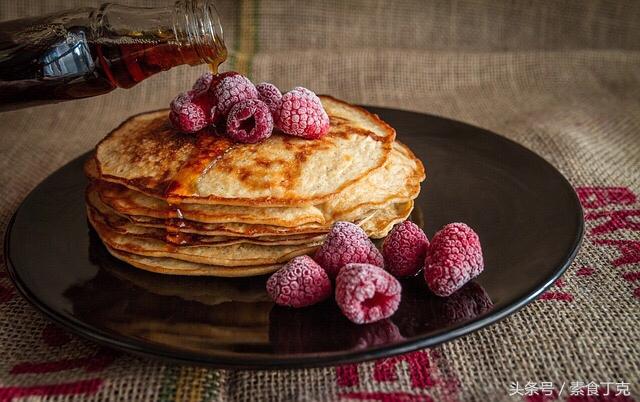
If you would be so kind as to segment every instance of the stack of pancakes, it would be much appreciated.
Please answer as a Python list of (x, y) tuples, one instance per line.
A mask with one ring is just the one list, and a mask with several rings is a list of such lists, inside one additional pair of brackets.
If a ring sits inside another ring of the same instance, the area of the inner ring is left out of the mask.
[(240, 144), (211, 132), (184, 135), (171, 127), (167, 110), (147, 113), (130, 118), (98, 144), (93, 157), (84, 166), (90, 181), (86, 196), (89, 221), (112, 255), (142, 269), (169, 274), (227, 276), (250, 276), (272, 272), (295, 256), (313, 253), (335, 221), (349, 221), (358, 224), (373, 238), (383, 238), (394, 225), (408, 217), (426, 174), (422, 164), (405, 145), (395, 141), (395, 130), (376, 116), (363, 109), (323, 95), (321, 101), (331, 120), (331, 130), (320, 140), (307, 140), (275, 132), (271, 137), (257, 144)]

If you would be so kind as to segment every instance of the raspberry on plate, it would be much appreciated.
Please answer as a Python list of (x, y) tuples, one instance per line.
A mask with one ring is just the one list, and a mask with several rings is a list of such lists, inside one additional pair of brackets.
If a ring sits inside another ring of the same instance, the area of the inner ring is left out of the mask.
[(209, 111), (211, 107), (210, 102), (206, 94), (198, 93), (192, 90), (180, 94), (171, 101), (170, 108), (170, 113), (169, 117), (174, 127), (182, 132), (193, 133), (199, 131), (206, 127), (211, 122)]
[(433, 236), (429, 249), (426, 256), (424, 276), (428, 286), (432, 292), (439, 296), (449, 296), (459, 289), (466, 283), (480, 274), (484, 267), (482, 251), (478, 235), (468, 226), (463, 223), (452, 223), (445, 226)]
[(401, 286), (397, 279), (381, 268), (370, 264), (363, 264), (355, 263), (344, 266), (340, 271), (336, 279), (335, 298), (338, 305), (345, 316), (353, 322), (359, 324), (375, 322), (390, 317), (398, 308), (401, 298)]
[(235, 73), (229, 74), (225, 73), (224, 77), (220, 77), (211, 87), (209, 92), (215, 101), (212, 111), (212, 120), (214, 124), (225, 118), (234, 105), (244, 100), (254, 99), (258, 99), (258, 92), (254, 85), (247, 77)]
[(281, 104), (277, 114), (276, 126), (286, 134), (297, 136), (308, 139), (317, 139), (322, 137), (329, 131), (330, 125), (329, 117), (324, 109), (320, 100), (312, 91), (302, 87), (297, 87), (283, 95)]
[(275, 120), (282, 101), (282, 95), (278, 88), (274, 85), (270, 83), (264, 82), (255, 86), (259, 94), (259, 99), (266, 103)]
[(298, 308), (315, 304), (328, 298), (331, 294), (332, 289), (331, 282), (326, 273), (315, 261), (308, 256), (304, 255), (294, 258), (271, 276), (267, 281), (266, 286), (267, 292), (276, 304)]
[(315, 254), (314, 258), (325, 270), (331, 278), (335, 278), (342, 267), (350, 263), (367, 263), (382, 267), (384, 263), (382, 255), (368, 237), (366, 233), (358, 226), (350, 222), (340, 221), (333, 224), (322, 245)]
[(427, 237), (420, 227), (409, 221), (405, 221), (395, 226), (395, 227), (385, 239), (382, 248), (382, 252), (384, 257), (385, 269), (394, 275), (400, 277), (414, 275), (423, 267), (426, 253), (429, 243)]
[(273, 119), (266, 104), (259, 100), (253, 99), (238, 102), (230, 111), (227, 118), (226, 133), (229, 137), (235, 141), (245, 143), (255, 143), (267, 138), (272, 134), (273, 128)]
[(197, 86), (200, 81), (206, 83), (208, 75), (211, 74), (211, 79), (208, 83), (206, 89), (209, 93), (209, 97), (212, 99), (213, 103), (218, 103), (213, 92), (217, 85), (225, 78), (235, 76), (239, 76), (240, 74), (234, 71), (227, 71), (214, 75), (210, 73), (205, 73), (194, 85), (193, 90), (197, 89), (196, 86), (203, 89), (204, 85)]
[(198, 93), (204, 92), (208, 91), (213, 80), (214, 76), (211, 72), (206, 72), (198, 78), (192, 87), (192, 90)]

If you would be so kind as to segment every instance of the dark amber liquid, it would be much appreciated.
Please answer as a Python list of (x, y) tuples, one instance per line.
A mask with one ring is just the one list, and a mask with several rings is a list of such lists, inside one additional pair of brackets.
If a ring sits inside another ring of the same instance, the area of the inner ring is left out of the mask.
[[(95, 96), (110, 92), (116, 88), (130, 88), (150, 76), (182, 64), (196, 65), (202, 63), (202, 58), (193, 47), (150, 39), (122, 38), (115, 40), (96, 42), (86, 36), (82, 28), (76, 28), (58, 33), (54, 29), (30, 38), (19, 37), (11, 32), (14, 28), (3, 22), (0, 26), (0, 110), (9, 110), (34, 105)], [(211, 68), (217, 70), (217, 66), (227, 57), (224, 51), (217, 53)]]

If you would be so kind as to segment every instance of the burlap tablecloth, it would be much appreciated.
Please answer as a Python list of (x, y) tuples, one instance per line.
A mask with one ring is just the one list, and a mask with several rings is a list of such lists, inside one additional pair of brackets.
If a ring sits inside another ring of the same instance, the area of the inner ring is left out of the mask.
[[(171, 365), (105, 350), (58, 329), (19, 297), (4, 272), (0, 270), (0, 400), (28, 397), (58, 400), (382, 400), (524, 400), (529, 401), (638, 400), (640, 364), (640, 29), (640, 1), (503, 2), (499, 1), (324, 1), (312, 2), (249, 0), (219, 2), (232, 58), (225, 68), (247, 73), (255, 80), (271, 80), (284, 90), (298, 84), (354, 102), (420, 111), (457, 119), (497, 132), (534, 150), (556, 166), (580, 192), (588, 228), (582, 249), (566, 275), (534, 303), (497, 324), (442, 346), (393, 358), (343, 367), (280, 371), (235, 371)], [(93, 147), (102, 136), (131, 114), (166, 106), (174, 94), (188, 87), (206, 67), (184, 68), (158, 75), (133, 88), (97, 98), (0, 114), (0, 178), (0, 219), (3, 229), (18, 204), (43, 178), (74, 157)], [(89, 1), (24, 1), (0, 1), (0, 18), (7, 19), (96, 3)], [(577, 381), (599, 388), (600, 400), (570, 394)], [(543, 387), (537, 396), (527, 395), (527, 381)], [(628, 383), (632, 396), (613, 395)]]

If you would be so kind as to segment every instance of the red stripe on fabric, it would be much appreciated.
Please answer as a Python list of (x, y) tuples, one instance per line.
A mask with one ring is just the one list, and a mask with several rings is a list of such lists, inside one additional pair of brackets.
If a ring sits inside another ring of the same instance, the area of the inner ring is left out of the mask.
[(63, 395), (94, 394), (99, 390), (103, 383), (103, 379), (93, 379), (74, 382), (45, 385), (40, 385), (24, 387), (0, 387), (0, 401), (10, 401), (15, 398), (21, 398), (35, 396), (58, 396)]
[(640, 224), (637, 220), (640, 215), (640, 209), (633, 209), (629, 210), (603, 211), (593, 212), (585, 214), (585, 221), (594, 220), (599, 220), (606, 217), (606, 221), (595, 227), (590, 232), (591, 235), (609, 234), (619, 230), (623, 230), (640, 231)]
[(375, 380), (379, 382), (397, 381), (397, 364), (403, 361), (407, 362), (409, 366), (409, 373), (413, 388), (423, 388), (432, 387), (435, 383), (431, 375), (431, 369), (428, 354), (424, 351), (418, 351), (407, 354), (379, 360), (375, 362), (373, 375)]
[(592, 209), (599, 208), (610, 205), (627, 205), (634, 204), (638, 198), (636, 196), (631, 190), (626, 187), (577, 187), (576, 191), (582, 204), (585, 209)]
[(640, 280), (640, 272), (631, 272), (629, 273), (623, 274), (623, 278), (627, 281), (631, 282)]
[(354, 364), (345, 365), (336, 367), (336, 382), (339, 387), (346, 387), (359, 385), (359, 381), (358, 366)]
[(548, 300), (565, 301), (569, 301), (567, 302), (573, 301), (573, 296), (570, 294), (565, 292), (561, 292), (549, 291), (544, 293), (540, 296), (540, 300)]
[(592, 268), (588, 267), (582, 267), (576, 271), (576, 275), (581, 276), (589, 276), (594, 274), (595, 272), (596, 271)]
[(640, 241), (630, 240), (616, 240), (605, 239), (601, 240), (596, 240), (595, 243), (599, 245), (608, 245), (616, 247), (621, 254), (621, 256), (612, 262), (614, 267), (618, 267), (623, 265), (640, 263)]

